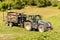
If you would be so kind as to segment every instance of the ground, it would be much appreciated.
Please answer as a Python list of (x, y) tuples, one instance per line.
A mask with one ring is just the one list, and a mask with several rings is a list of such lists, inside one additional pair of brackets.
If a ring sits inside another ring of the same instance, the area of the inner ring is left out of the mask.
[[(12, 27), (9, 27), (4, 24), (6, 23), (2, 21), (3, 19), (3, 12), (0, 12), (0, 40), (60, 40), (60, 10), (58, 9), (56, 8), (58, 7), (48, 7), (44, 8), (30, 7), (25, 7), (25, 8), (20, 10), (16, 10), (14, 11), (21, 12), (22, 12), (29, 15), (30, 14), (37, 14), (41, 15), (42, 19), (47, 21), (51, 22), (53, 29), (52, 31), (49, 31), (41, 33), (37, 31), (27, 31), (23, 28), (19, 27), (14, 27), (16, 26)], [(4, 12), (4, 17), (6, 14), (6, 12)], [(5, 20), (5, 17), (4, 18)]]

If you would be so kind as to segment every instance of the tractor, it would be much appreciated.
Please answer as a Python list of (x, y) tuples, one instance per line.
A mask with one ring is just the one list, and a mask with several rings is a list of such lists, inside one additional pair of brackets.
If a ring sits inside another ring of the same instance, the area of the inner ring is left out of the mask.
[(25, 20), (26, 22), (26, 15), (22, 13), (12, 12), (14, 11), (10, 11), (7, 13), (6, 22), (7, 26), (10, 26), (11, 27), (15, 25), (20, 26), (22, 26), (23, 28), (24, 22)]
[(29, 31), (33, 30), (31, 29), (36, 29), (40, 32), (44, 32), (52, 29), (51, 24), (50, 22), (44, 21), (42, 20), (40, 15), (36, 15), (32, 14), (34, 15), (29, 15), (28, 14), (27, 19), (24, 23), (24, 28)]
[(40, 15), (33, 15), (35, 14), (30, 15), (32, 14), (28, 15), (21, 13), (19, 13), (11, 11), (10, 10), (7, 14), (6, 20), (6, 24), (11, 27), (16, 25), (19, 26), (23, 27), (24, 28), (29, 31), (35, 29), (39, 31), (40, 32), (44, 32), (48, 30), (51, 30), (52, 29), (51, 24), (50, 22), (44, 21), (42, 20)]

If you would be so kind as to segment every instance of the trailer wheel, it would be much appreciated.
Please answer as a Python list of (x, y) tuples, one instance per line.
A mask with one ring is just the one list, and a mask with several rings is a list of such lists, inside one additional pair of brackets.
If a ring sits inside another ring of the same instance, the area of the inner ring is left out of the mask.
[(6, 22), (6, 26), (9, 26), (8, 22), (7, 24)]
[(38, 28), (39, 33), (40, 32), (44, 32), (45, 30), (44, 25), (39, 25)]
[(24, 23), (23, 23), (19, 25), (22, 26), (20, 27), (24, 28)]
[(13, 25), (13, 23), (8, 23), (8, 26), (12, 27)]
[(32, 29), (31, 22), (24, 22), (24, 28), (29, 31), (33, 30)]

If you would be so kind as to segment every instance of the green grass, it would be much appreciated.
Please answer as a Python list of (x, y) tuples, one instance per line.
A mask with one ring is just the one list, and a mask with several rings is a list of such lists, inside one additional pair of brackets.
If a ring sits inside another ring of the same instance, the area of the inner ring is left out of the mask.
[[(50, 21), (52, 23), (53, 30), (52, 31), (43, 32), (43, 33), (41, 33), (37, 31), (26, 31), (24, 28), (21, 28), (21, 27), (16, 27), (14, 26), (14, 27), (9, 27), (5, 25), (5, 22), (2, 21), (4, 19), (2, 18), (3, 16), (2, 16), (2, 13), (0, 13), (0, 19), (1, 21), (0, 21), (0, 40), (60, 40), (60, 10), (56, 9), (56, 8), (47, 7), (47, 8), (31, 8), (31, 7), (29, 8), (22, 9), (23, 11), (27, 13), (31, 13), (32, 12), (32, 13), (37, 13), (38, 10), (38, 15), (40, 13), (42, 16), (44, 20)], [(29, 9), (29, 12), (28, 12), (28, 9)], [(34, 11), (32, 11), (33, 9)], [(35, 10), (34, 9), (35, 9)], [(43, 9), (44, 9), (44, 10)], [(20, 11), (21, 11), (21, 10)], [(43, 11), (42, 11), (43, 10)], [(35, 11), (35, 12), (34, 12)], [(51, 13), (51, 14), (50, 14)]]

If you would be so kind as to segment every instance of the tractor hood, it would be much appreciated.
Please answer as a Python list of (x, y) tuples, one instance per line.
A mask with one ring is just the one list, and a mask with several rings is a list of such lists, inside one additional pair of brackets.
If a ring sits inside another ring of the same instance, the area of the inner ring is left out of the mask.
[(47, 21), (41, 20), (39, 20), (38, 23), (39, 24), (45, 25), (44, 24), (48, 27), (51, 27), (51, 23)]

